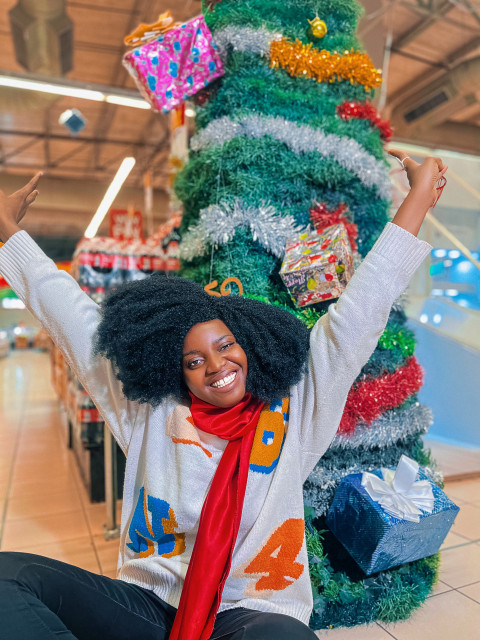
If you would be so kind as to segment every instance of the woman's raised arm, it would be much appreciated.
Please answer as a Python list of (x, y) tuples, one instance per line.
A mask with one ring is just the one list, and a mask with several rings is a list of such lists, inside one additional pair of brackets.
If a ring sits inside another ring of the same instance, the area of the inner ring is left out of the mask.
[(26, 306), (47, 330), (64, 355), (67, 361), (93, 400), (123, 450), (128, 448), (135, 419), (139, 410), (139, 404), (128, 401), (123, 395), (121, 384), (116, 377), (108, 360), (94, 354), (93, 347), (96, 330), (100, 320), (100, 308), (81, 289), (76, 281), (64, 271), (59, 271), (53, 261), (49, 259), (27, 233), (21, 230), (18, 224), (38, 194), (37, 185), (42, 173), (38, 173), (26, 186), (8, 197), (0, 190), (0, 237), (5, 243), (0, 250), (0, 272)]
[(407, 287), (414, 272), (431, 250), (431, 245), (415, 238), (427, 213), (437, 197), (436, 185), (447, 169), (439, 158), (428, 158), (421, 165), (409, 159), (405, 162), (402, 152), (391, 153), (404, 162), (411, 189), (392, 221), (386, 227), (372, 249), (357, 270), (340, 298), (317, 323), (311, 332), (309, 370), (305, 378), (291, 389), (292, 412), (300, 416), (299, 433), (304, 454), (305, 478), (328, 447), (337, 430), (350, 388), (374, 350), (387, 322), (392, 305)]

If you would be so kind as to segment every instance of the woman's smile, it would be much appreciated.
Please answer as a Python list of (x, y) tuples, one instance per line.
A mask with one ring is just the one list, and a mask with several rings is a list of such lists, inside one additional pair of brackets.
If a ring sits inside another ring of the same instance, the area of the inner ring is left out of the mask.
[(209, 385), (216, 389), (225, 391), (230, 390), (236, 380), (237, 376), (237, 371), (232, 371), (234, 372), (228, 373), (228, 372), (219, 379)]

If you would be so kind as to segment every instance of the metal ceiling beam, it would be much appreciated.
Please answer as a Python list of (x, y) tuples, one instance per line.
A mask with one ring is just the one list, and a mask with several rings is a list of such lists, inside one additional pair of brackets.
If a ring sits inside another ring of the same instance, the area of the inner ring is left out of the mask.
[(78, 145), (72, 150), (64, 154), (49, 164), (46, 168), (57, 168), (67, 160), (76, 155), (90, 143), (84, 142)]
[(443, 61), (444, 63), (449, 69), (456, 65), (471, 53), (480, 48), (480, 35), (477, 36), (460, 47), (447, 56)]
[(474, 7), (469, 0), (463, 0), (463, 3), (467, 9), (467, 10), (476, 20), (480, 25), (480, 16), (476, 9)]
[[(430, 12), (422, 8), (417, 4), (413, 2), (405, 0), (400, 0), (398, 5), (405, 7), (413, 12), (418, 15), (425, 16), (429, 16)], [(448, 18), (449, 24), (450, 24), (466, 31), (474, 33), (478, 33), (478, 27), (468, 24), (463, 21), (457, 20), (449, 16)], [(472, 8), (468, 10), (473, 15), (476, 20), (480, 20), (477, 12)], [(452, 10), (456, 6), (452, 3)]]
[[(51, 176), (59, 178), (84, 180), (87, 176), (89, 180), (101, 182), (111, 178), (115, 173), (114, 169), (108, 170), (101, 167), (96, 169), (90, 168), (87, 169), (84, 174), (78, 173), (78, 176), (72, 176), (72, 169), (59, 167), (50, 167), (47, 173)], [(33, 172), (34, 173), (40, 169), (38, 164), (9, 163), (3, 170), (21, 170), (27, 173)], [(68, 175), (54, 175), (58, 172), (63, 172), (68, 173)], [(130, 177), (127, 179), (131, 182)]]
[[(91, 137), (79, 136), (73, 139), (71, 135), (54, 134), (49, 135), (50, 140), (58, 140), (69, 141), (73, 143), (106, 144), (128, 146), (132, 146), (136, 148), (147, 146), (153, 148), (157, 146), (157, 143), (152, 143), (135, 140), (129, 140), (113, 139), (97, 137)], [(43, 138), (47, 135), (45, 132), (37, 132), (17, 130), (7, 129), (0, 129), (0, 136), (4, 135), (26, 137), (24, 136)]]
[(441, 62), (430, 60), (403, 50), (392, 47), (392, 52), (403, 57), (414, 60), (421, 63), (444, 70), (448, 70), (449, 68), (447, 65)]
[(0, 157), (0, 164), (5, 164), (6, 160), (14, 157), (26, 149), (29, 148), (38, 142), (42, 141), (42, 136), (38, 135), (36, 136), (28, 136), (33, 138), (33, 140), (28, 140), (28, 141), (5, 154)]
[(434, 25), (436, 21), (450, 11), (455, 6), (448, 0), (432, 0), (432, 10), (428, 11), (427, 15), (405, 33), (397, 38), (393, 43), (392, 49), (400, 50), (408, 45), (433, 25)]
[(480, 45), (480, 36), (477, 36), (454, 51), (444, 59), (437, 63), (419, 58), (403, 51), (396, 51), (397, 54), (406, 57), (417, 60), (422, 63), (430, 65), (438, 70), (431, 72), (434, 74), (426, 80), (424, 70), (408, 82), (408, 87), (402, 86), (394, 93), (388, 96), (388, 104), (389, 108), (393, 108), (399, 100), (403, 99), (415, 86), (417, 91), (421, 89), (428, 83), (434, 82), (444, 71), (449, 71), (455, 67), (471, 53), (475, 51)]

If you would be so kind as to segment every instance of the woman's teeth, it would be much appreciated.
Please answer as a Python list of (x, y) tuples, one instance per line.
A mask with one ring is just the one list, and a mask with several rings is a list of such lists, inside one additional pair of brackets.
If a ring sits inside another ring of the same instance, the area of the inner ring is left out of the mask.
[(236, 372), (233, 372), (222, 379), (211, 384), (212, 387), (217, 388), (221, 388), (229, 384), (234, 380), (236, 376)]

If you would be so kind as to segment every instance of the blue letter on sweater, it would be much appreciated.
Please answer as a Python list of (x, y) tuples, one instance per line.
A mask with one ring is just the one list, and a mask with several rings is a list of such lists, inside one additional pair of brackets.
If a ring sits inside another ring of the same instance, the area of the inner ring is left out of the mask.
[(132, 520), (129, 529), (129, 537), (131, 541), (126, 545), (141, 557), (145, 557), (154, 554), (156, 550), (159, 556), (170, 557), (183, 553), (185, 549), (184, 534), (178, 534), (174, 532), (178, 526), (173, 509), (166, 501), (150, 496), (146, 496), (144, 487), (142, 487), (140, 493)]

